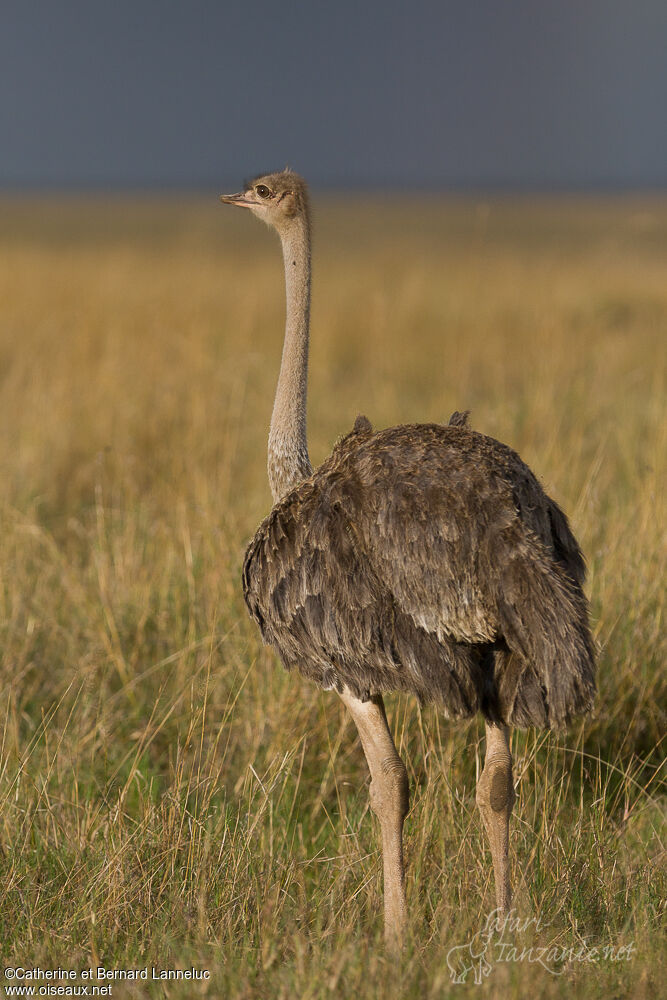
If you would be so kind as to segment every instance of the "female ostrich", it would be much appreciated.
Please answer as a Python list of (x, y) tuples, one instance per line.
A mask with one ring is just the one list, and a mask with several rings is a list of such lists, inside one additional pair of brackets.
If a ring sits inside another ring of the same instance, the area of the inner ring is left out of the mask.
[(385, 898), (385, 935), (389, 945), (401, 944), (406, 916), (402, 830), (408, 807), (408, 776), (388, 728), (382, 692), (401, 690), (438, 703), (450, 718), (465, 718), (481, 710), (486, 723), (486, 754), (476, 798), (491, 845), (498, 908), (506, 912), (510, 905), (508, 830), (514, 795), (508, 727), (557, 727), (590, 708), (594, 694), (594, 651), (583, 590), (584, 560), (564, 514), (544, 492), (532, 472), (509, 447), (467, 428), (465, 417), (455, 414), (448, 426), (418, 423), (374, 432), (364, 416), (316, 471), (310, 465), (306, 437), (306, 404), (310, 290), (310, 229), (307, 184), (289, 169), (255, 178), (241, 193), (220, 197), (224, 203), (245, 207), (277, 230), (283, 248), (287, 305), (284, 346), (268, 441), (268, 475), (275, 504), (247, 549), (243, 573), (244, 597), (265, 641), (276, 647), (286, 668), (294, 667), (326, 689), (336, 689), (356, 723), (371, 774), (370, 802), (381, 823)]

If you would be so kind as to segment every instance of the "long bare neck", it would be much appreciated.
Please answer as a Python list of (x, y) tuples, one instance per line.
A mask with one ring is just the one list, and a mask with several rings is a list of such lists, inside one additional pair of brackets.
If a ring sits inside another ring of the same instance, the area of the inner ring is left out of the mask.
[(310, 284), (310, 236), (308, 218), (298, 215), (281, 235), (285, 269), (286, 295), (286, 326), (281, 365), (270, 428), (268, 448), (268, 477), (275, 502), (313, 472), (308, 455), (306, 430), (307, 380), (309, 340)]

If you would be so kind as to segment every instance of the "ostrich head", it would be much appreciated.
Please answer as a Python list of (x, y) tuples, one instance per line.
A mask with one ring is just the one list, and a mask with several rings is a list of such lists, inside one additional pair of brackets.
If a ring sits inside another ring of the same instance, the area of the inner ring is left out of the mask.
[(308, 219), (309, 210), (307, 185), (299, 175), (287, 168), (283, 171), (261, 175), (244, 184), (244, 191), (235, 194), (219, 196), (222, 202), (250, 209), (256, 216), (275, 228), (280, 233), (290, 228), (291, 224), (298, 218)]

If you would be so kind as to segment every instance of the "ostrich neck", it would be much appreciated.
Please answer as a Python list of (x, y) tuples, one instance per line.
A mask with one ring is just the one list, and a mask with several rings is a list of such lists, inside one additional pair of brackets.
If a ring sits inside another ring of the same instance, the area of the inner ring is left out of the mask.
[(270, 428), (268, 450), (268, 475), (274, 501), (278, 500), (312, 472), (308, 455), (306, 429), (307, 381), (309, 339), (310, 279), (310, 239), (308, 219), (298, 217), (281, 236), (285, 270), (286, 296), (286, 325), (281, 364)]

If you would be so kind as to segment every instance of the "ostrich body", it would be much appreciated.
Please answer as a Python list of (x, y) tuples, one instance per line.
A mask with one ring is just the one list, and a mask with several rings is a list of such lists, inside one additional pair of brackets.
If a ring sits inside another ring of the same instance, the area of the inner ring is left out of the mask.
[(382, 828), (386, 941), (401, 944), (406, 916), (402, 830), (408, 807), (407, 773), (389, 731), (381, 693), (401, 689), (438, 704), (449, 718), (466, 718), (481, 710), (486, 724), (486, 755), (476, 797), (491, 846), (498, 908), (507, 912), (511, 899), (508, 854), (509, 819), (514, 801), (508, 727), (560, 727), (576, 714), (590, 710), (594, 694), (594, 650), (582, 586), (585, 573), (582, 555), (565, 516), (516, 453), (498, 441), (468, 429), (466, 417), (456, 413), (447, 426), (420, 423), (374, 432), (364, 416), (317, 470), (311, 470), (306, 441), (306, 399), (310, 292), (310, 229), (307, 187), (301, 177), (287, 170), (255, 178), (240, 194), (220, 197), (224, 202), (248, 208), (278, 231), (283, 247), (287, 302), (286, 334), (269, 437), (268, 473), (275, 504), (247, 548), (243, 572), (244, 597), (265, 641), (276, 647), (286, 668), (294, 667), (324, 688), (336, 690), (354, 718), (371, 773), (370, 799)]

